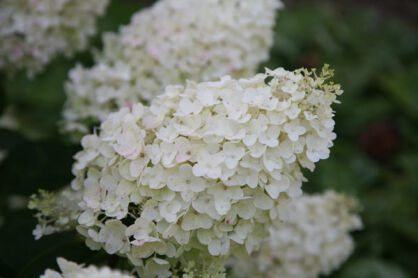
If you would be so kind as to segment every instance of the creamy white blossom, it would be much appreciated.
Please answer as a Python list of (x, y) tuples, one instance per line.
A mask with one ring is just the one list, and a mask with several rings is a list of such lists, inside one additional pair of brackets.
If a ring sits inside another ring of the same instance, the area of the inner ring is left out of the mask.
[(135, 278), (135, 276), (128, 274), (122, 272), (118, 270), (113, 270), (107, 267), (103, 267), (99, 268), (95, 266), (90, 266), (86, 267), (83, 265), (79, 265), (73, 262), (68, 261), (63, 258), (58, 258), (57, 262), (61, 272), (58, 272), (54, 270), (48, 269), (39, 278)]
[(88, 38), (94, 34), (96, 30), (96, 21), (97, 17), (103, 14), (106, 7), (109, 2), (108, 0), (2, 0), (0, 3), (0, 68), (12, 72), (18, 69), (25, 69), (30, 75), (40, 71), (54, 58), (59, 54), (63, 54), (69, 56), (75, 52), (83, 49), (87, 46)]
[[(341, 92), (338, 85), (330, 85), (325, 82), (331, 75), (326, 66), (319, 77), (305, 70), (290, 72), (280, 69), (257, 75), (253, 78), (236, 80), (226, 77), (216, 82), (193, 83), (189, 81), (186, 86), (171, 86), (148, 107), (139, 103), (112, 114), (102, 124), (99, 133), (85, 136), (82, 141), (83, 150), (75, 156), (73, 189), (83, 195), (80, 203), (83, 213), (79, 220), (78, 230), (87, 238), (88, 245), (92, 248), (103, 248), (109, 253), (127, 256), (137, 266), (145, 265), (143, 260), (154, 254), (164, 255), (168, 258), (178, 257), (183, 253), (199, 246), (214, 256), (228, 255), (231, 245), (243, 245), (249, 253), (256, 249), (266, 235), (271, 221), (279, 218), (281, 207), (290, 199), (300, 196), (303, 177), (300, 166), (314, 169), (314, 163), (327, 157), (334, 138), (332, 104)], [(129, 219), (133, 224), (125, 224), (124, 219)], [(310, 153), (318, 154), (313, 159)], [(293, 88), (289, 93), (290, 82)]]
[(160, 0), (153, 7), (140, 11), (132, 17), (130, 24), (121, 28), (119, 33), (105, 34), (103, 38), (104, 46), (103, 52), (96, 57), (96, 64), (89, 69), (78, 65), (70, 72), (69, 81), (66, 85), (67, 101), (63, 115), (65, 120), (65, 131), (86, 134), (90, 126), (104, 120), (111, 113), (123, 107), (129, 107), (140, 101), (148, 101), (162, 92), (167, 85), (182, 84), (188, 79), (198, 81), (211, 81), (228, 74), (237, 77), (248, 77), (254, 75), (259, 63), (268, 58), (268, 53), (273, 41), (273, 28), (277, 9), (283, 6), (280, 0)]
[[(325, 67), (319, 76), (303, 69), (292, 72), (279, 69), (247, 79), (235, 80), (228, 76), (219, 81), (198, 83), (189, 81), (185, 87), (179, 85), (167, 87), (164, 93), (156, 98), (149, 107), (138, 103), (110, 115), (97, 132), (83, 137), (81, 142), (83, 150), (76, 154), (73, 169), (74, 179), (71, 186), (74, 193), (80, 194), (80, 214), (77, 229), (86, 239), (86, 244), (93, 249), (103, 248), (107, 253), (125, 256), (145, 274), (149, 268), (161, 272), (160, 278), (170, 274), (170, 268), (183, 257), (198, 250), (203, 256), (214, 257), (221, 261), (237, 246), (243, 246), (249, 254), (257, 249), (265, 238), (272, 223), (283, 217), (284, 209), (289, 201), (302, 195), (301, 185), (304, 180), (300, 167), (306, 167), (313, 170), (316, 161), (327, 157), (334, 138), (332, 105), (341, 92), (340, 87), (326, 81), (333, 73)], [(154, 262), (153, 255), (165, 258)], [(313, 158), (310, 153), (319, 154)], [(290, 82), (293, 89), (289, 92)]]
[(329, 191), (320, 195), (304, 196), (295, 200), (287, 207), (287, 219), (282, 223), (277, 222), (270, 232), (270, 236), (257, 254), (250, 256), (244, 256), (232, 262), (234, 277), (239, 278), (274, 278), (278, 277), (289, 278), (313, 278), (328, 274), (340, 266), (348, 257), (352, 253), (354, 245), (350, 232), (360, 229), (362, 225), (359, 216), (355, 214), (358, 209), (357, 203), (354, 199), (334, 192)]

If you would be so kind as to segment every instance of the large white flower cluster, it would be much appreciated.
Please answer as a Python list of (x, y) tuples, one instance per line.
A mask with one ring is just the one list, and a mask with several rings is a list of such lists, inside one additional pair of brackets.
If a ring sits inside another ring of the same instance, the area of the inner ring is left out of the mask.
[(124, 273), (118, 270), (113, 270), (107, 267), (98, 268), (94, 266), (83, 267), (83, 265), (79, 265), (73, 262), (68, 261), (62, 258), (58, 258), (57, 262), (61, 271), (61, 273), (54, 270), (48, 269), (39, 278), (135, 278), (135, 276)]
[(30, 74), (41, 71), (46, 64), (59, 54), (71, 55), (76, 51), (84, 49), (87, 45), (88, 37), (95, 33), (95, 25), (97, 17), (103, 14), (106, 7), (109, 2), (108, 0), (2, 0), (0, 3), (0, 68), (12, 72), (18, 69), (25, 69)]
[(148, 101), (162, 92), (167, 85), (182, 84), (188, 79), (196, 81), (211, 81), (225, 75), (236, 77), (248, 77), (254, 75), (259, 63), (268, 58), (268, 53), (273, 41), (273, 28), (277, 9), (283, 5), (279, 0), (161, 0), (152, 7), (139, 12), (132, 17), (131, 24), (122, 28), (118, 34), (105, 34), (104, 39), (104, 50), (96, 60), (96, 65), (91, 68), (75, 67), (70, 73), (70, 80), (66, 85), (67, 101), (64, 113), (65, 125), (64, 130), (85, 135), (91, 125), (104, 120), (110, 113), (143, 100)]
[(344, 195), (329, 191), (321, 195), (304, 196), (295, 200), (286, 208), (288, 216), (284, 222), (278, 223), (270, 230), (270, 236), (256, 256), (246, 257), (233, 263), (234, 277), (241, 278), (274, 278), (278, 277), (289, 278), (316, 278), (322, 275), (327, 275), (341, 265), (351, 253), (354, 245), (349, 232), (360, 229), (362, 225), (359, 216), (354, 213), (358, 210), (357, 201)]
[[(236, 80), (226, 77), (216, 82), (193, 83), (189, 81), (186, 86), (168, 86), (164, 94), (156, 98), (149, 108), (139, 103), (112, 114), (102, 123), (99, 133), (85, 136), (82, 140), (83, 150), (76, 154), (72, 172), (76, 176), (71, 185), (73, 190), (80, 193), (82, 200), (79, 205), (83, 212), (78, 219), (78, 231), (85, 236), (87, 245), (94, 249), (102, 248), (109, 253), (128, 257), (133, 264), (140, 267), (149, 265), (145, 259), (157, 254), (166, 258), (177, 258), (184, 253), (199, 250), (213, 256), (226, 256), (233, 245), (244, 246), (249, 253), (257, 249), (267, 234), (272, 221), (279, 218), (281, 208), (290, 199), (300, 196), (303, 177), (300, 166), (312, 169), (318, 160), (327, 158), (335, 136), (332, 105), (341, 91), (339, 85), (332, 85), (326, 81), (332, 73), (325, 67), (319, 76), (305, 70), (290, 72), (280, 69), (259, 74), (252, 78)], [(166, 267), (160, 258), (159, 264)]]

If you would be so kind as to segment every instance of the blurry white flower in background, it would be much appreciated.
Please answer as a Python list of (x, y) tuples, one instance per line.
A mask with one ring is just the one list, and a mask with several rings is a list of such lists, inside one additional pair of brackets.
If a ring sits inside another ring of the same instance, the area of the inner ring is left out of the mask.
[[(254, 75), (260, 62), (266, 60), (273, 41), (273, 29), (277, 10), (283, 6), (280, 0), (161, 0), (152, 7), (139, 12), (132, 17), (130, 24), (121, 28), (118, 34), (104, 34), (104, 49), (96, 58), (96, 64), (91, 68), (84, 68), (78, 64), (70, 73), (70, 79), (66, 86), (67, 100), (64, 112), (64, 130), (78, 134), (86, 134), (91, 126), (103, 121), (109, 114), (123, 107), (129, 107), (140, 101), (148, 101), (164, 91), (165, 86), (176, 84), (183, 84), (187, 79), (197, 81), (211, 81), (228, 74), (234, 77), (248, 77)], [(184, 100), (183, 109), (193, 109), (193, 104)], [(205, 97), (205, 93), (201, 92), (201, 97)]]
[(291, 278), (315, 278), (328, 274), (339, 267), (353, 251), (354, 245), (350, 232), (360, 229), (362, 225), (360, 218), (356, 213), (359, 209), (356, 201), (349, 197), (330, 191), (320, 195), (309, 195), (293, 200), (291, 204), (285, 208), (287, 216), (283, 222), (276, 222), (275, 226), (271, 228), (269, 237), (258, 253), (250, 257), (245, 255), (231, 261), (234, 278), (274, 278), (278, 277)]
[(96, 21), (98, 16), (102, 15), (109, 2), (108, 0), (2, 0), (0, 3), (0, 69), (3, 69), (10, 73), (20, 69), (25, 69), (30, 76), (42, 70), (52, 59), (61, 54), (69, 56), (76, 52), (84, 49), (87, 45), (89, 37), (95, 34), (96, 30)]

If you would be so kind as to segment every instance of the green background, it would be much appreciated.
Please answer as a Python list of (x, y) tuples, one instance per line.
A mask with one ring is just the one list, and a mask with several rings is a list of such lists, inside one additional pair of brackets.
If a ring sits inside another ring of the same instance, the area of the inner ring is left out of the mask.
[[(345, 92), (341, 98), (342, 103), (336, 106), (336, 132), (338, 136), (329, 159), (318, 163), (315, 173), (305, 173), (310, 180), (302, 187), (307, 192), (321, 192), (329, 188), (358, 197), (362, 205), (361, 215), (364, 222), (364, 230), (354, 233), (357, 249), (341, 269), (333, 273), (331, 277), (345, 278), (358, 277), (395, 278), (418, 277), (418, 64), (418, 37), (416, 29), (409, 18), (397, 18), (384, 11), (362, 7), (346, 8), (317, 1), (298, 5), (293, 3), (279, 13), (276, 26), (275, 41), (270, 60), (263, 65), (272, 68), (281, 66), (291, 70), (301, 67), (321, 67), (325, 62), (335, 69), (335, 81), (341, 83)], [(28, 80), (23, 72), (9, 79), (4, 73), (0, 74), (0, 113), (4, 112), (5, 107), (12, 107), (19, 123), (17, 130), (0, 128), (0, 149), (6, 149), (9, 155), (0, 165), (0, 215), (6, 220), (0, 230), (0, 277), (37, 277), (46, 268), (56, 268), (55, 258), (61, 256), (80, 262), (123, 266), (121, 262), (101, 252), (88, 251), (81, 239), (72, 231), (45, 237), (35, 242), (31, 233), (36, 224), (32, 211), (11, 209), (9, 205), (10, 196), (29, 196), (41, 188), (55, 191), (70, 182), (72, 157), (79, 148), (58, 133), (58, 123), (65, 98), (63, 87), (68, 71), (78, 62), (89, 66), (92, 62), (92, 53), (86, 52), (78, 55), (71, 60), (57, 59), (33, 80)], [(120, 1), (112, 1), (106, 16), (99, 21), (99, 31), (117, 31), (120, 24), (127, 24), (131, 15), (145, 5), (149, 5), (152, 1)], [(100, 35), (92, 39), (92, 45), (100, 50)]]

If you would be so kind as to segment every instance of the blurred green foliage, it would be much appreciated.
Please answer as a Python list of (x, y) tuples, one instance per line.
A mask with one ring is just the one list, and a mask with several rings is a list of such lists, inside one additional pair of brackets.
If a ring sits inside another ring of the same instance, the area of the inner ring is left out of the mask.
[[(280, 12), (277, 22), (275, 40), (270, 59), (264, 66), (274, 68), (281, 66), (290, 69), (302, 67), (319, 67), (325, 63), (330, 64), (336, 71), (335, 81), (341, 83), (345, 91), (341, 99), (342, 104), (336, 105), (336, 132), (338, 136), (329, 159), (319, 163), (314, 173), (306, 173), (310, 181), (303, 186), (306, 192), (317, 192), (332, 189), (356, 196), (362, 204), (363, 230), (355, 234), (357, 247), (355, 253), (342, 268), (330, 276), (339, 278), (364, 277), (395, 278), (418, 277), (418, 165), (418, 35), (402, 23), (367, 10), (341, 13), (331, 6), (320, 5), (286, 9)], [(55, 257), (62, 256), (80, 262), (108, 263), (114, 261), (105, 254), (89, 251), (75, 234), (69, 232), (47, 237), (34, 242), (31, 232), (36, 223), (29, 210), (12, 210), (8, 204), (10, 195), (29, 196), (41, 188), (52, 190), (62, 187), (71, 180), (72, 156), (80, 146), (70, 146), (58, 132), (58, 122), (65, 97), (63, 87), (68, 71), (77, 61), (87, 65), (92, 63), (91, 54), (86, 52), (79, 55), (70, 61), (62, 59), (53, 62), (44, 73), (29, 81), (22, 73), (12, 79), (1, 77), (0, 112), (11, 105), (19, 122), (18, 130), (0, 129), (0, 149), (8, 150), (8, 156), (0, 165), (0, 213), (6, 222), (0, 229), (0, 277), (38, 277), (40, 272), (47, 267), (55, 267)], [(107, 15), (100, 21), (100, 31), (116, 30), (120, 24), (127, 24), (132, 13), (139, 9), (140, 5), (125, 1), (113, 1)], [(100, 47), (100, 36), (93, 40), (94, 47)]]

